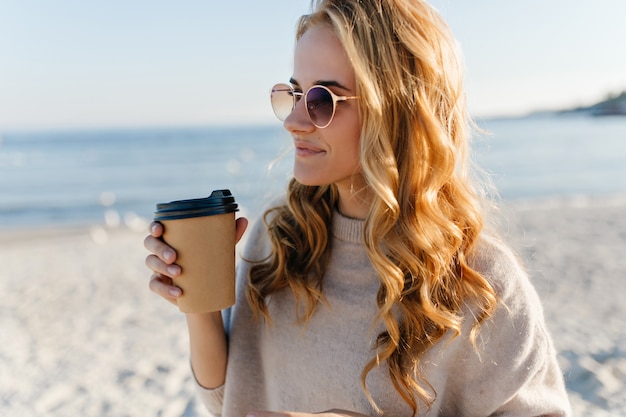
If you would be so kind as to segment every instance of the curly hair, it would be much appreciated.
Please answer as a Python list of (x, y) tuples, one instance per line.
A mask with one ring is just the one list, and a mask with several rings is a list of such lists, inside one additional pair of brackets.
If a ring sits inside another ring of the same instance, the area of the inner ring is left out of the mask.
[[(483, 228), (482, 202), (469, 175), (468, 141), (471, 123), (465, 105), (462, 64), (454, 37), (438, 13), (423, 0), (319, 0), (314, 3), (314, 12), (301, 18), (297, 32), (297, 40), (313, 25), (326, 25), (337, 35), (354, 67), (361, 120), (360, 157), (361, 169), (373, 201), (365, 222), (364, 245), (381, 282), (377, 296), (378, 318), (386, 329), (378, 336), (375, 355), (364, 367), (361, 377), (362, 386), (372, 406), (380, 412), (367, 388), (366, 375), (381, 363), (387, 363), (392, 384), (416, 414), (421, 400), (429, 408), (437, 395), (420, 372), (420, 356), (447, 333), (460, 334), (464, 305), (476, 312), (470, 337), (473, 343), (481, 323), (493, 313), (497, 302), (494, 290), (483, 276), (471, 268), (468, 258)], [(339, 194), (333, 185), (305, 186), (293, 179), (288, 186), (288, 204), (268, 210), (264, 216), (273, 249), (272, 257), (255, 263), (250, 271), (247, 299), (258, 316), (269, 317), (265, 299), (274, 292), (289, 287), (305, 308), (298, 318), (304, 322), (312, 316), (318, 303), (323, 300), (323, 278), (330, 251), (329, 226)]]

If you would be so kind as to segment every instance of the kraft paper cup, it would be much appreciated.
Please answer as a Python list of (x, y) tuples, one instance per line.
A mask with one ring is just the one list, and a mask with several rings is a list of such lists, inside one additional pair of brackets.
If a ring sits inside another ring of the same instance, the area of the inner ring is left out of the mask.
[(182, 289), (182, 294), (178, 299), (179, 311), (187, 313), (201, 313), (221, 310), (235, 304), (235, 212), (238, 211), (238, 206), (229, 190), (215, 190), (206, 198), (174, 201), (169, 203), (158, 204), (154, 219), (162, 223), (164, 227), (163, 240), (178, 252), (176, 262), (182, 269), (181, 273), (173, 283)]

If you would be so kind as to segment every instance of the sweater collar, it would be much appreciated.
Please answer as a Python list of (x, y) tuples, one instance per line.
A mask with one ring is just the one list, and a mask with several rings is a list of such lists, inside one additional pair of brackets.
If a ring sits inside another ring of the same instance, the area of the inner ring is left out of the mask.
[(334, 209), (332, 219), (332, 235), (337, 239), (353, 243), (363, 243), (363, 235), (365, 220), (350, 218), (343, 215)]

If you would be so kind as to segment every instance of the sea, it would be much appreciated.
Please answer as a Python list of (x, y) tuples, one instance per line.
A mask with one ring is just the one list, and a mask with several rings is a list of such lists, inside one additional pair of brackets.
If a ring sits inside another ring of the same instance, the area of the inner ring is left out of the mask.
[[(292, 170), (293, 156), (290, 138), (280, 124), (269, 126), (142, 128), (0, 132), (0, 231), (75, 226), (143, 226), (151, 219), (157, 203), (208, 196), (213, 189), (230, 189), (239, 204), (242, 215), (256, 217), (267, 203), (284, 191)], [(507, 201), (626, 195), (626, 117), (544, 116), (522, 118), (477, 120), (480, 132), (472, 138), (472, 159), (489, 175), (501, 200)]]

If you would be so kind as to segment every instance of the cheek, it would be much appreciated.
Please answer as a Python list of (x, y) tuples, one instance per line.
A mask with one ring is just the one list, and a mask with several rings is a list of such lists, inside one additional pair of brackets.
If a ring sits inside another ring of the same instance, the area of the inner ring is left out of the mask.
[(356, 109), (342, 109), (342, 113), (338, 113), (330, 126), (320, 131), (330, 149), (332, 155), (330, 160), (337, 171), (345, 175), (360, 171), (360, 147), (361, 127), (359, 118)]
[(346, 166), (353, 170), (360, 165), (360, 126), (356, 125), (350, 126), (346, 126), (338, 136), (340, 143), (340, 154)]
[(352, 150), (352, 153), (357, 161), (359, 160), (360, 151), (361, 133), (361, 125), (357, 117), (354, 122), (350, 124), (345, 135), (346, 142)]

